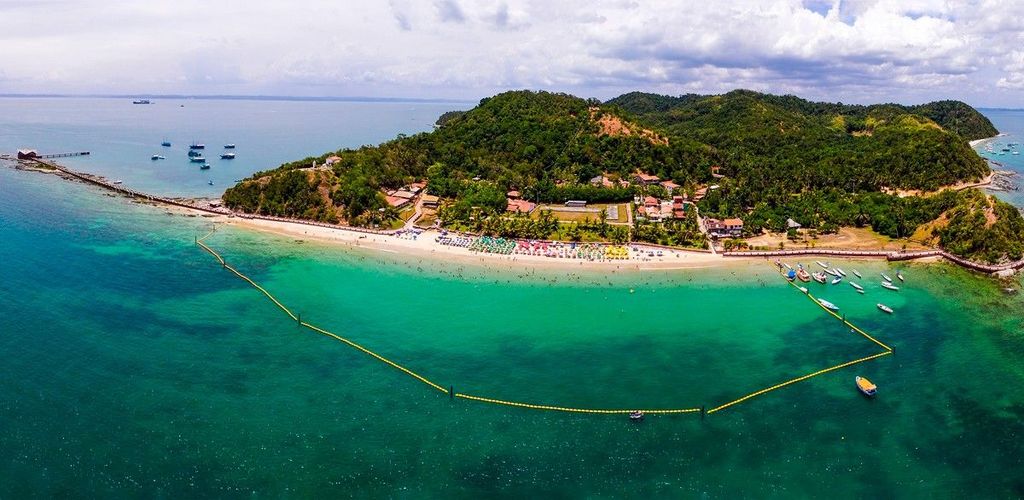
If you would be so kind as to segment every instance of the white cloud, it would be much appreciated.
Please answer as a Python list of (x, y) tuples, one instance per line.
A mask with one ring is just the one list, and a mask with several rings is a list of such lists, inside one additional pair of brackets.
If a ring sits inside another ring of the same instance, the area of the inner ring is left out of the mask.
[[(541, 87), (603, 97), (634, 89), (671, 93), (723, 91), (741, 87), (850, 101), (961, 98), (980, 104), (1007, 105), (1019, 100), (1024, 89), (1023, 19), (1019, 0), (735, 0), (725, 3), (702, 0), (564, 0), (453, 0), (368, 2), (312, 0), (297, 5), (266, 1), (224, 1), (133, 2), (128, 0), (54, 0), (38, 2), (0, 1), (0, 17), (6, 22), (0, 37), (1, 92), (114, 92), (275, 93), (305, 95), (395, 95), (475, 98), (508, 88)], [(60, 29), (36, 29), (42, 24)]]

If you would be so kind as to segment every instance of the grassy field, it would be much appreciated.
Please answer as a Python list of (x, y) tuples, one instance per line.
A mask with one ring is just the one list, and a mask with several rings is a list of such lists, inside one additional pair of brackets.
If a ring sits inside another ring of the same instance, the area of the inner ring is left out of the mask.
[(567, 210), (564, 205), (541, 205), (531, 214), (535, 219), (539, 214), (540, 210), (550, 210), (557, 219), (562, 222), (582, 222), (588, 219), (596, 222), (599, 218), (599, 211), (603, 208), (617, 207), (618, 211), (618, 218), (613, 218), (609, 217), (608, 222), (612, 224), (619, 223), (628, 223), (628, 217), (629, 203), (620, 203), (616, 204), (596, 204), (588, 205), (586, 208), (593, 211), (584, 212)]

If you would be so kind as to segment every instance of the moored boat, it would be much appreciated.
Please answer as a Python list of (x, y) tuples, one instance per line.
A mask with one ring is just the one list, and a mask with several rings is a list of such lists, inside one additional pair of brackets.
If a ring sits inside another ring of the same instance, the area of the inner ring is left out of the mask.
[(834, 311), (838, 311), (839, 307), (828, 301), (824, 299), (819, 298), (818, 301), (821, 305), (830, 310)]
[(812, 279), (811, 278), (810, 274), (804, 269), (800, 268), (797, 272), (796, 276), (800, 281), (804, 282), (808, 282)]
[(884, 273), (880, 273), (881, 277), (887, 282), (891, 282), (890, 283), (893, 281), (891, 277), (890, 277)]
[(905, 281), (904, 276), (903, 276), (901, 271), (897, 271), (896, 276), (900, 281)]
[(858, 270), (853, 270), (854, 275), (858, 277), (859, 278), (864, 278)]
[(629, 417), (631, 421), (642, 421), (644, 418), (644, 413), (641, 411), (634, 411), (630, 412)]
[(841, 277), (841, 275), (834, 269), (825, 269), (824, 272), (834, 277)]
[(859, 376), (855, 376), (855, 382), (857, 387), (860, 392), (867, 396), (872, 397), (876, 395), (877, 391), (877, 386), (871, 382), (867, 379)]
[(828, 264), (821, 261), (816, 261), (816, 263), (824, 269), (828, 269), (829, 267), (829, 265)]
[(787, 280), (789, 281), (793, 281), (796, 279), (797, 273), (790, 269), (786, 275)]
[(809, 293), (808, 292), (808, 289), (805, 287), (798, 287), (801, 292), (805, 294)]
[(787, 263), (783, 262), (782, 265), (786, 267), (787, 269), (791, 270), (793, 269), (792, 266)]
[(234, 159), (236, 155), (234, 154), (236, 153), (224, 153), (220, 155), (221, 160), (222, 159)]
[(820, 283), (824, 284), (826, 281), (826, 277), (825, 273), (821, 272), (817, 272), (812, 275), (812, 276), (814, 280)]
[(163, 141), (161, 144), (161, 146), (165, 147), (169, 147), (171, 146), (171, 142), (167, 141)]
[(882, 287), (890, 290), (897, 291), (900, 289), (896, 286), (889, 282), (884, 282), (884, 280), (881, 284)]
[(855, 282), (851, 281), (848, 283), (854, 288), (860, 291), (863, 291), (863, 287)]
[(224, 148), (227, 149), (233, 149), (236, 147), (235, 144), (231, 143), (224, 145)]
[(190, 149), (197, 150), (205, 149), (205, 145), (201, 143), (191, 143), (189, 147)]
[(209, 163), (205, 163), (201, 165), (200, 168), (202, 170), (210, 169), (211, 167), (211, 165)]
[(200, 156), (202, 155), (202, 152), (195, 150), (190, 150), (189, 149), (188, 154), (189, 157)]
[(206, 161), (204, 157), (200, 155), (198, 156), (192, 156), (190, 159), (191, 162), (198, 163), (203, 163)]
[(847, 276), (847, 273), (840, 268), (836, 267), (835, 269), (840, 275), (844, 277)]
[(876, 304), (876, 306), (884, 312), (891, 314), (893, 313), (893, 309), (881, 303)]
[(151, 160), (160, 160), (165, 159), (165, 157), (161, 155), (155, 155), (152, 155)]
[(842, 280), (842, 278), (841, 277), (837, 277), (831, 281), (831, 284), (834, 285), (839, 284)]

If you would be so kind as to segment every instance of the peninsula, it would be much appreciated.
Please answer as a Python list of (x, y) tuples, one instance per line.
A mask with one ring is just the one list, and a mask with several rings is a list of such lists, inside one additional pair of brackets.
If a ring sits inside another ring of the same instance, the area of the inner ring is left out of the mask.
[(605, 102), (549, 92), (511, 91), (484, 99), (473, 109), (442, 114), (432, 132), (400, 137), (383, 144), (324, 153), (254, 174), (223, 193), (224, 205), (237, 212), (384, 229), (438, 228), (494, 237), (491, 245), (516, 247), (515, 239), (613, 243), (644, 242), (676, 247), (718, 250), (813, 248), (834, 235), (855, 235), (857, 248), (940, 248), (965, 259), (995, 264), (1016, 261), (1024, 257), (1024, 220), (1015, 208), (976, 189), (991, 177), (991, 169), (968, 143), (998, 134), (988, 119), (963, 102), (943, 101), (917, 106), (886, 104), (867, 106), (823, 103), (740, 90), (721, 95), (664, 96), (633, 92)]

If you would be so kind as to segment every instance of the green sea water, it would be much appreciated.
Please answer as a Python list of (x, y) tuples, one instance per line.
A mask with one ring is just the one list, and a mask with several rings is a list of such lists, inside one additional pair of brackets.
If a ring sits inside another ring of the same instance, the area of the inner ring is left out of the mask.
[[(864, 273), (867, 294), (859, 297), (851, 287), (812, 284), (812, 291), (840, 306), (849, 319), (896, 349), (895, 355), (824, 375), (710, 415), (652, 416), (638, 425), (623, 417), (550, 413), (451, 399), (339, 342), (299, 328), (253, 288), (221, 268), (192, 242), (212, 226), (206, 218), (175, 215), (48, 175), (0, 169), (0, 497), (453, 497), (514, 496), (805, 497), (1011, 497), (1024, 495), (1024, 316), (1021, 298), (1003, 294), (997, 283), (947, 265), (905, 265), (906, 285), (898, 294), (880, 289), (878, 273), (895, 271), (885, 262), (841, 262)], [(580, 272), (470, 265), (328, 246), (222, 227), (207, 242), (309, 321), (365, 345), (456, 391), (531, 403), (604, 408), (715, 406), (766, 386), (825, 367), (879, 352), (781, 280), (767, 261), (712, 270)], [(879, 384), (879, 397), (865, 400), (852, 387), (857, 373)], [(889, 317), (874, 307), (880, 300), (897, 310)]]

